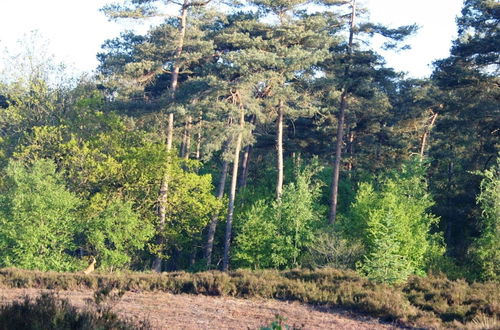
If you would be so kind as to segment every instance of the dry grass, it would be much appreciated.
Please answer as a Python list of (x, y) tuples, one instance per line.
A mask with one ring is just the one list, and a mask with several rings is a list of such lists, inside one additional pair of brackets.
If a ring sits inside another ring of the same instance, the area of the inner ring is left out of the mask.
[(184, 293), (211, 296), (226, 296), (242, 298), (258, 297), (301, 302), (319, 306), (340, 307), (403, 325), (437, 328), (447, 327), (458, 328), (471, 327), (480, 322), (493, 322), (500, 317), (499, 300), (500, 290), (497, 283), (475, 283), (471, 285), (463, 281), (451, 281), (443, 277), (411, 278), (406, 284), (395, 287), (371, 282), (353, 272), (332, 269), (277, 271), (270, 270), (256, 271), (241, 270), (225, 273), (215, 271), (196, 273), (177, 272), (160, 274), (140, 273), (103, 274), (99, 273), (88, 275), (65, 273), (26, 271), (14, 269), (1, 269), (0, 274), (0, 286), (12, 288), (31, 288), (69, 290), (96, 289), (109, 286), (126, 291), (158, 291), (176, 294)]

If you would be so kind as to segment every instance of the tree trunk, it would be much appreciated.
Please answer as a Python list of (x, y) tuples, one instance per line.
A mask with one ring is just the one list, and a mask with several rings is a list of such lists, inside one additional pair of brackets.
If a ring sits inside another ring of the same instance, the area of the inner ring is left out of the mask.
[[(208, 229), (207, 238), (207, 242), (205, 248), (205, 253), (206, 264), (208, 268), (211, 264), (212, 260), (212, 255), (214, 239), (216, 228), (218, 221), (219, 214), (218, 212), (213, 215), (210, 223)], [(228, 161), (224, 160), (222, 165), (221, 174), (217, 190), (217, 199), (221, 200), (223, 198), (227, 175), (228, 165)]]
[[(181, 14), (179, 20), (179, 34), (177, 47), (174, 60), (174, 64), (172, 72), (170, 87), (171, 98), (174, 102), (178, 83), (178, 79), (181, 65), (178, 60), (182, 54), (186, 30), (188, 9), (188, 0), (185, 0), (181, 10)], [(166, 242), (163, 236), (163, 233), (166, 221), (166, 206), (168, 193), (169, 171), (169, 164), (170, 160), (167, 160), (167, 164), (164, 176), (163, 176), (158, 199), (159, 203), (159, 223), (158, 230), (159, 238), (157, 242), (160, 247)], [(174, 114), (169, 112), (168, 117), (167, 139), (166, 150), (170, 153), (172, 148), (173, 140)], [(152, 267), (155, 272), (161, 272), (162, 268), (162, 261), (161, 256), (155, 256)]]
[(191, 133), (192, 117), (188, 115), (185, 125), (184, 133), (183, 138), (183, 143), (182, 148), (181, 157), (185, 159), (189, 159), (190, 154), (191, 142)]
[(351, 175), (351, 173), (353, 169), (354, 149), (354, 143), (355, 135), (353, 130), (351, 129), (348, 134), (348, 144), (347, 149), (349, 156), (348, 166), (347, 170), (349, 171), (349, 178)]
[[(329, 223), (334, 224), (336, 219), (337, 211), (339, 175), (340, 174), (341, 158), (341, 152), (343, 141), (343, 137), (345, 114), (347, 106), (348, 86), (344, 86), (340, 98), (340, 106), (338, 118), (337, 138), (335, 152), (335, 157), (333, 169), (331, 198), (330, 202)], [(350, 28), (348, 48), (348, 61), (345, 68), (345, 80), (348, 80), (349, 72), (350, 70), (349, 65), (350, 65), (349, 61), (352, 54), (353, 39), (354, 33), (356, 14), (356, 0), (351, 0), (351, 7), (352, 11), (351, 13)]]
[(347, 106), (347, 92), (345, 89), (342, 93), (341, 98), (339, 113), (337, 133), (337, 137), (335, 155), (333, 174), (332, 181), (331, 200), (331, 204), (329, 216), (329, 223), (334, 224), (336, 218), (338, 202), (338, 187), (340, 170), (341, 160), (341, 153), (343, 137), (343, 132), (345, 116), (345, 110)]
[(173, 140), (174, 120), (174, 115), (173, 113), (169, 113), (168, 116), (167, 133), (166, 148), (167, 152), (170, 152), (172, 150)]
[(240, 130), (237, 137), (235, 148), (232, 173), (230, 193), (226, 226), (226, 230), (224, 244), (224, 250), (222, 270), (227, 272), (229, 265), (230, 243), (231, 243), (232, 227), (233, 216), (237, 182), (238, 176), (239, 161), (244, 125), (244, 109), (240, 102)]
[(421, 138), (420, 157), (420, 161), (422, 162), (424, 158), (424, 154), (425, 152), (428, 135), (429, 135), (436, 120), (438, 115), (438, 113), (433, 113), (430, 119), (429, 125), (426, 127), (424, 132)]
[[(241, 170), (240, 178), (238, 186), (242, 189), (246, 188), (249, 169), (249, 167), (252, 150), (252, 145), (248, 145), (245, 149), (243, 156)], [(256, 120), (256, 116), (254, 114), (249, 122), (253, 125), (255, 125)]]
[(202, 112), (200, 111), (198, 126), (196, 140), (196, 149), (195, 158), (196, 160), (200, 160), (201, 158), (201, 151), (202, 133), (202, 127), (203, 129), (202, 122)]
[(283, 125), (284, 109), (284, 105), (281, 99), (278, 106), (277, 129), (277, 138), (276, 142), (277, 154), (277, 172), (278, 170), (276, 189), (276, 198), (278, 201), (281, 197), (283, 188), (284, 172), (283, 149)]
[(243, 156), (242, 163), (240, 178), (239, 185), (240, 189), (244, 189), (245, 188), (247, 184), (247, 180), (249, 171), (249, 167), (252, 150), (253, 149), (251, 145), (248, 145), (245, 149)]

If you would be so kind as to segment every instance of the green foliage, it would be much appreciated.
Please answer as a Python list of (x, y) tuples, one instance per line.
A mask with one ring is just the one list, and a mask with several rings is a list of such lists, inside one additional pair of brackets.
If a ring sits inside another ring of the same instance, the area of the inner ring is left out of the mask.
[[(166, 153), (164, 145), (155, 141), (147, 131), (131, 130), (126, 121), (115, 113), (105, 113), (89, 109), (83, 109), (78, 120), (83, 120), (86, 124), (84, 129), (71, 122), (66, 126), (37, 126), (26, 140), (25, 145), (19, 147), (14, 156), (29, 164), (44, 158), (50, 158), (56, 160), (70, 189), (86, 200), (85, 206), (81, 213), (82, 220), (78, 242), (81, 248), (89, 254), (96, 255), (100, 267), (110, 268), (123, 267), (130, 263), (138, 253), (145, 250), (144, 245), (154, 234), (164, 236), (167, 241), (167, 246), (157, 246), (152, 243), (148, 245), (150, 252), (174, 248), (187, 250), (192, 242), (192, 236), (199, 234), (209, 221), (209, 216), (222, 207), (222, 203), (213, 196), (211, 176), (198, 174), (201, 164), (196, 161), (182, 159)], [(157, 196), (162, 176), (167, 168), (169, 172), (169, 202), (167, 206), (167, 224), (162, 232), (155, 232), (153, 228), (157, 220)]]
[[(410, 274), (445, 273), (454, 278), (499, 279), (498, 166), (485, 172), (480, 195), (478, 170), (484, 170), (498, 154), (498, 38), (499, 6), (494, 0), (466, 0), (458, 21), (458, 33), (449, 58), (438, 61), (432, 79), (406, 79), (383, 64), (383, 58), (362, 44), (376, 33), (390, 41), (384, 45), (391, 49), (415, 30), (414, 25), (391, 29), (365, 20), (363, 9), (358, 10), (353, 42), (348, 48), (346, 7), (330, 11), (328, 7), (353, 5), (347, 0), (253, 0), (225, 11), (212, 2), (189, 0), (183, 8), (187, 10), (186, 31), (181, 33), (179, 17), (169, 17), (143, 35), (129, 32), (105, 43), (100, 57), (99, 78), (83, 78), (75, 84), (63, 78), (63, 73), (34, 42), (26, 53), (13, 57), (0, 78), (0, 218), (0, 266), (64, 270), (77, 268), (78, 261), (70, 256), (79, 250), (97, 257), (99, 267), (107, 269), (133, 267), (146, 268), (152, 253), (171, 257), (169, 267), (185, 270), (200, 261), (201, 236), (212, 214), (223, 214), (221, 203), (212, 194), (211, 174), (216, 164), (235, 152), (232, 137), (241, 132), (235, 116), (243, 107), (246, 113), (243, 146), (251, 146), (247, 186), (239, 190), (235, 205), (236, 229), (234, 264), (256, 268), (289, 268), (303, 265), (323, 267), (354, 268), (378, 281), (401, 282)], [(279, 107), (284, 111), (284, 134), (285, 164), (321, 155), (323, 163), (331, 163), (332, 139), (341, 92), (347, 93), (345, 158), (342, 165), (350, 170), (341, 176), (339, 191), (339, 225), (335, 228), (324, 228), (322, 218), (330, 194), (317, 183), (332, 180), (313, 166), (300, 170), (285, 167), (286, 186), (280, 201), (272, 201), (276, 173), (275, 124)], [(111, 19), (165, 15), (165, 2), (181, 9), (180, 2), (149, 0), (127, 0), (121, 5), (106, 6), (103, 10)], [(432, 163), (427, 174), (418, 164), (404, 165), (400, 173), (393, 172), (371, 183), (360, 183), (389, 169), (395, 169), (421, 148)], [(158, 225), (158, 195), (163, 178), (169, 178), (165, 226)], [(182, 120), (186, 120), (182, 145), (196, 150), (198, 162), (177, 157)], [(175, 113), (173, 149), (169, 155), (165, 149), (166, 114)], [(449, 251), (444, 258), (442, 240), (433, 225), (445, 231)], [(218, 256), (223, 234), (216, 232), (214, 259)], [(435, 205), (424, 180), (429, 179)], [(314, 3), (318, 12), (303, 10)], [(438, 218), (428, 214), (430, 206)], [(355, 186), (359, 187), (353, 203)]]
[(498, 77), (500, 46), (499, 38), (500, 8), (498, 1), (490, 0), (465, 0), (461, 16), (457, 18), (458, 37), (453, 43), (450, 56), (435, 63), (436, 68), (431, 78), (439, 88), (436, 101), (441, 105), (440, 116), (436, 127), (434, 144), (430, 151), (430, 155), (434, 160), (429, 174), (436, 198), (439, 202), (435, 207), (436, 214), (441, 216), (451, 254), (466, 266), (471, 261), (467, 259), (467, 253), (477, 234), (477, 224), (481, 222), (481, 210), (475, 199), (479, 192), (479, 176), (471, 174), (486, 169), (489, 163), (497, 157), (499, 149), (500, 133), (498, 129), (500, 87)]
[(428, 209), (434, 204), (428, 192), (424, 177), (425, 168), (415, 161), (405, 164), (401, 171), (391, 173), (379, 183), (375, 188), (373, 184), (361, 183), (351, 212), (341, 223), (342, 229), (346, 236), (355, 240), (360, 239), (366, 249), (365, 259), (360, 266), (360, 270), (375, 280), (391, 282), (400, 282), (405, 280), (409, 274), (424, 274), (430, 259), (444, 252), (439, 246), (439, 234), (431, 234), (432, 227), (439, 219), (428, 213)]
[(361, 264), (359, 270), (370, 278), (376, 281), (391, 283), (402, 282), (406, 280), (410, 274), (414, 273), (416, 270), (407, 256), (402, 253), (401, 243), (397, 237), (397, 231), (393, 230), (397, 227), (397, 220), (389, 209), (382, 219), (379, 219), (370, 226), (369, 232), (372, 236), (368, 248), (369, 253), (365, 256), (365, 260)]
[(479, 277), (483, 280), (492, 280), (496, 281), (500, 280), (500, 156), (495, 165), (481, 173), (483, 179), (481, 182), (481, 192), (477, 198), (478, 203), (480, 204), (483, 211), (482, 215), (481, 232), (480, 236), (474, 243), (470, 251), (479, 267)]
[(180, 249), (187, 248), (192, 241), (193, 236), (201, 232), (206, 226), (210, 220), (211, 215), (219, 211), (222, 207), (222, 201), (217, 199), (213, 194), (212, 178), (210, 174), (198, 174), (197, 171), (200, 165), (198, 161), (182, 159), (171, 155), (168, 167), (169, 175), (169, 191), (168, 202), (166, 206), (166, 215), (167, 223), (165, 226), (164, 231), (157, 234), (165, 236), (167, 247), (174, 247)]
[(271, 256), (273, 249), (277, 227), (270, 219), (272, 219), (272, 209), (269, 204), (264, 200), (259, 200), (252, 205), (246, 212), (240, 215), (245, 221), (237, 235), (236, 240), (236, 245), (233, 259), (238, 263), (244, 265), (251, 266), (255, 268), (269, 268), (273, 266), (273, 260)]
[(132, 203), (125, 201), (118, 197), (107, 197), (100, 194), (95, 194), (91, 199), (89, 204), (84, 210), (82, 225), (83, 229), (82, 233), (85, 240), (84, 249), (98, 260), (100, 268), (121, 268), (129, 264), (133, 255), (138, 251), (142, 250), (147, 242), (153, 235), (154, 229), (151, 223), (142, 220), (136, 212), (134, 212)]
[(78, 226), (76, 211), (81, 202), (77, 197), (66, 189), (61, 174), (57, 172), (55, 164), (48, 160), (38, 160), (30, 168), (17, 161), (11, 161), (5, 171), (1, 188), (0, 203), (0, 266), (13, 266), (30, 269), (51, 270), (67, 270), (74, 269), (75, 261), (66, 253), (75, 249), (74, 239)]
[(314, 175), (321, 169), (316, 162), (302, 169), (296, 167), (295, 182), (285, 185), (281, 199), (270, 203), (263, 201), (258, 201), (242, 216), (243, 220), (240, 231), (237, 235), (234, 259), (243, 266), (257, 268), (286, 268), (295, 267), (302, 263), (300, 259), (305, 250), (313, 241), (315, 229), (321, 224), (322, 208), (317, 203), (320, 194), (321, 184), (313, 180)]
[(260, 328), (260, 330), (284, 330), (297, 329), (301, 329), (299, 328), (291, 327), (285, 323), (287, 319), (279, 314), (275, 314), (275, 319), (270, 325), (266, 326)]

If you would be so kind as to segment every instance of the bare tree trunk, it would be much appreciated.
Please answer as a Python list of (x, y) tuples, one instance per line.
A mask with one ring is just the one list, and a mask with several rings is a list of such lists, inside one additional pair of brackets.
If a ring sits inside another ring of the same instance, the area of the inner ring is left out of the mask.
[(353, 130), (349, 130), (348, 137), (348, 144), (347, 148), (349, 156), (348, 166), (347, 170), (349, 171), (349, 176), (351, 175), (350, 173), (353, 169), (354, 148), (354, 135), (355, 137)]
[[(253, 149), (252, 145), (248, 145), (245, 149), (243, 156), (239, 183), (238, 185), (240, 189), (244, 189), (245, 188), (247, 184), (247, 180), (249, 171), (249, 167), (252, 150)], [(256, 117), (257, 116), (253, 115), (250, 121), (251, 124), (254, 125), (256, 121)]]
[(180, 144), (180, 149), (179, 156), (183, 159), (186, 152), (186, 148), (187, 130), (187, 122), (186, 122), (183, 129), (181, 145)]
[(227, 272), (229, 265), (230, 243), (231, 243), (232, 227), (233, 216), (237, 182), (238, 176), (239, 161), (244, 125), (244, 109), (242, 105), (240, 99), (240, 130), (237, 137), (234, 156), (230, 191), (229, 198), (228, 212), (227, 216), (226, 229), (224, 244), (224, 250), (222, 270)]
[[(210, 223), (208, 229), (207, 238), (207, 242), (205, 248), (205, 252), (206, 264), (208, 268), (211, 264), (212, 260), (212, 255), (214, 239), (216, 228), (218, 221), (219, 214), (218, 212), (213, 215)], [(228, 165), (228, 161), (224, 160), (222, 165), (221, 174), (217, 190), (217, 199), (221, 200), (223, 198), (227, 175)]]
[[(176, 92), (178, 85), (178, 79), (181, 65), (178, 60), (182, 54), (187, 24), (188, 4), (188, 0), (185, 0), (181, 10), (178, 41), (172, 74), (170, 88), (172, 102), (175, 98)], [(167, 160), (167, 164), (164, 176), (163, 177), (160, 189), (158, 201), (159, 201), (159, 223), (158, 230), (159, 238), (157, 242), (160, 247), (165, 244), (165, 238), (162, 236), (166, 221), (166, 206), (168, 194), (169, 174), (169, 164), (170, 160)], [(173, 140), (174, 114), (169, 112), (168, 117), (167, 139), (166, 150), (170, 153), (172, 148)], [(161, 256), (155, 256), (152, 267), (155, 272), (161, 272), (162, 268), (162, 261)]]
[(337, 133), (337, 137), (335, 155), (333, 175), (332, 181), (331, 202), (329, 217), (329, 223), (332, 224), (335, 222), (337, 212), (338, 200), (338, 188), (340, 168), (343, 133), (344, 124), (345, 116), (345, 110), (347, 106), (347, 90), (342, 91), (339, 115)]
[(438, 114), (433, 112), (431, 117), (430, 120), (429, 125), (425, 128), (425, 132), (423, 134), (421, 138), (420, 157), (420, 161), (422, 162), (424, 158), (424, 155), (426, 147), (427, 139), (437, 118)]
[[(336, 219), (338, 202), (338, 189), (341, 160), (341, 155), (343, 140), (345, 113), (347, 107), (348, 87), (344, 85), (340, 100), (340, 106), (338, 118), (337, 138), (335, 152), (335, 156), (332, 180), (332, 188), (330, 204), (329, 221), (330, 224), (334, 224)], [(348, 49), (348, 60), (352, 54), (353, 39), (354, 33), (356, 14), (356, 0), (351, 0), (351, 10), (352, 8), (351, 16)], [(348, 79), (349, 72), (350, 70), (348, 62), (345, 69), (345, 79)]]
[(169, 113), (168, 116), (167, 133), (166, 148), (167, 152), (170, 152), (172, 150), (173, 140), (174, 120), (174, 115), (173, 113)]
[(282, 193), (283, 188), (284, 172), (283, 149), (283, 129), (284, 105), (282, 100), (280, 100), (278, 106), (277, 129), (277, 138), (276, 142), (277, 154), (277, 170), (278, 172), (276, 188), (276, 199), (280, 200)]
[(200, 111), (198, 126), (196, 140), (196, 150), (195, 159), (200, 160), (201, 156), (201, 151), (202, 133), (202, 127), (203, 129), (202, 120), (202, 112)]
[(194, 239), (193, 237), (192, 250), (189, 257), (189, 264), (190, 266), (194, 266), (195, 265), (198, 252), (199, 245), (202, 239), (201, 234), (202, 233), (195, 235)]
[(240, 178), (239, 185), (240, 189), (244, 189), (245, 188), (247, 184), (247, 180), (249, 171), (249, 167), (252, 150), (253, 149), (251, 145), (248, 145), (245, 149), (243, 156), (242, 163)]
[(183, 142), (181, 154), (181, 157), (185, 159), (189, 159), (190, 154), (191, 140), (191, 133), (192, 117), (188, 116), (186, 120), (183, 138)]

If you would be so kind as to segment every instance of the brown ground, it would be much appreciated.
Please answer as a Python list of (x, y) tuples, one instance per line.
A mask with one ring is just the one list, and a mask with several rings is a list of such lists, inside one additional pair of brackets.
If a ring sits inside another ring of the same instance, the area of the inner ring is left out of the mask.
[[(271, 300), (241, 299), (226, 297), (210, 297), (199, 295), (176, 295), (160, 292), (127, 292), (113, 309), (118, 314), (135, 320), (148, 319), (155, 329), (258, 329), (262, 326), (271, 324), (277, 314), (286, 318), (285, 324), (302, 329), (396, 329), (395, 326), (380, 323), (376, 320), (356, 315), (348, 312), (329, 309), (320, 309), (302, 304)], [(0, 304), (6, 304), (27, 295), (34, 297), (48, 290), (30, 289), (12, 289), (0, 288)], [(69, 299), (72, 304), (79, 307), (84, 307), (88, 299), (92, 298), (93, 292), (89, 291), (58, 291), (58, 297)]]

